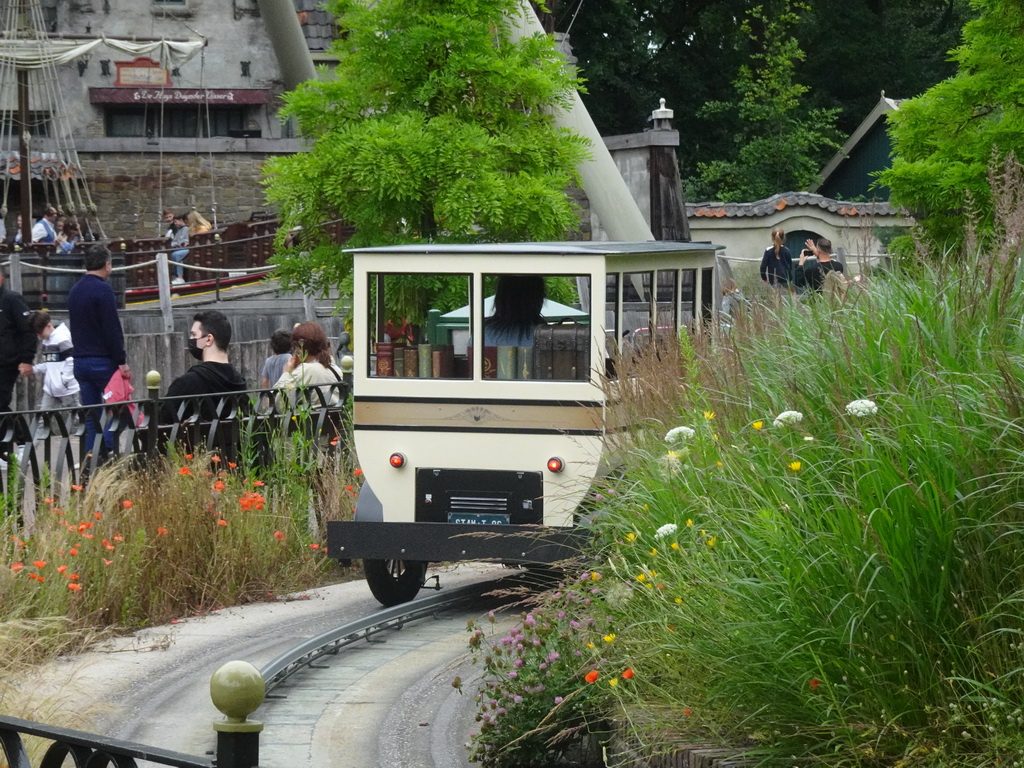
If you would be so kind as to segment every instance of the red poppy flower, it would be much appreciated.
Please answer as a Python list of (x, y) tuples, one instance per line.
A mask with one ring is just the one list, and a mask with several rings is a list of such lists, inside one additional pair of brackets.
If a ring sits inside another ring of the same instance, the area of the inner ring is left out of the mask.
[(102, 513), (100, 512), (94, 512), (93, 515), (96, 520), (101, 520), (102, 518)]
[(43, 560), (36, 560), (32, 563), (36, 568), (40, 569), (44, 568), (47, 564), (47, 562)]
[(227, 522), (226, 520), (222, 519), (218, 519), (217, 524), (222, 527), (226, 527), (228, 523)]
[(232, 462), (228, 462), (228, 466), (232, 469), (237, 468), (237, 464)]
[(214, 463), (218, 463), (221, 462), (221, 458), (217, 455), (213, 455), (210, 460)]
[(185, 454), (185, 457), (186, 459), (191, 461), (193, 458), (193, 454), (192, 454), (188, 453), (190, 454)]
[(75, 557), (78, 553), (78, 549), (73, 547), (69, 550), (69, 554)]
[(67, 569), (67, 565), (61, 564), (63, 565), (58, 566), (56, 570), (60, 573), (64, 573)]
[(112, 551), (116, 548), (109, 541), (109, 540), (104, 538), (102, 541), (103, 547), (110, 551)]
[(124, 537), (120, 535), (115, 534), (113, 537), (114, 542), (115, 541), (122, 542), (124, 541)]
[(586, 674), (584, 679), (588, 683), (592, 683), (596, 682), (599, 676), (599, 672), (596, 670), (592, 670)]
[(690, 716), (692, 713), (690, 708), (689, 707), (685, 707), (683, 711), (685, 716)]
[(353, 492), (354, 491), (354, 487), (351, 485), (346, 485), (345, 487), (345, 491), (349, 492)]
[(309, 545), (310, 550), (316, 550), (320, 549), (320, 545), (314, 543)]
[(358, 476), (362, 475), (362, 472), (361, 468), (357, 468), (353, 471), (353, 475), (358, 477)]
[(113, 560), (107, 559), (104, 558), (103, 561), (105, 566), (108, 566), (113, 563)]
[(213, 483), (213, 490), (216, 492), (220, 492), (225, 489), (226, 485), (222, 480), (218, 480)]
[(74, 484), (71, 486), (72, 490), (79, 492), (83, 491), (84, 486), (82, 485), (74, 485)]
[(126, 509), (131, 509), (133, 505), (133, 502), (129, 500), (124, 500), (122, 503), (123, 508)]
[(285, 535), (282, 531), (278, 530), (273, 533), (274, 538), (275, 538), (280, 541), (284, 541), (285, 539)]
[(81, 585), (77, 583), (69, 583), (68, 586), (69, 589), (75, 591), (81, 590)]
[(812, 690), (817, 690), (822, 681), (813, 678), (809, 680), (809, 685)]
[(24, 563), (20, 562), (17, 562), (12, 564), (11, 568), (14, 573), (21, 571), (24, 567)]
[(161, 526), (156, 529), (157, 533), (158, 536), (163, 535), (167, 535), (169, 532), (167, 528)]
[(75, 581), (79, 579), (79, 575), (77, 573), (73, 573), (68, 575), (67, 578), (72, 581)]
[(634, 672), (630, 667), (622, 672), (621, 677), (624, 679), (632, 679), (634, 676)]
[(187, 467), (183, 467), (179, 470), (179, 474), (183, 476), (190, 475), (191, 475), (191, 470)]
[(253, 482), (253, 486), (256, 487), (261, 487), (265, 485), (264, 481), (258, 480), (257, 480)]

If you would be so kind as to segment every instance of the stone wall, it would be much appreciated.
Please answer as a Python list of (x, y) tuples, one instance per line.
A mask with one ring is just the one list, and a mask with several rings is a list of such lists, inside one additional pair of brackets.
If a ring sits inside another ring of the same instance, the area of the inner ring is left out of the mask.
[(273, 152), (197, 153), (81, 152), (80, 157), (90, 179), (90, 186), (106, 236), (118, 238), (162, 236), (167, 227), (161, 220), (161, 210), (168, 207), (180, 211), (187, 211), (194, 207), (208, 219), (214, 221), (214, 207), (221, 227), (233, 221), (248, 220), (253, 212), (267, 210), (262, 183), (262, 167)]

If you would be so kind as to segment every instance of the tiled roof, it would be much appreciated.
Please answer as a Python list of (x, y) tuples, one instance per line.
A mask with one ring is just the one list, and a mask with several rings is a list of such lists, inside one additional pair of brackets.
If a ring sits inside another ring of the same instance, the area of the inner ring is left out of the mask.
[(335, 39), (336, 24), (333, 16), (320, 8), (324, 0), (293, 0), (306, 41), (310, 51), (325, 51)]
[(789, 207), (811, 206), (821, 208), (848, 217), (898, 215), (899, 211), (887, 202), (846, 202), (830, 199), (817, 194), (806, 192), (785, 192), (756, 202), (733, 203), (708, 202), (687, 203), (687, 217), (756, 217), (767, 216)]

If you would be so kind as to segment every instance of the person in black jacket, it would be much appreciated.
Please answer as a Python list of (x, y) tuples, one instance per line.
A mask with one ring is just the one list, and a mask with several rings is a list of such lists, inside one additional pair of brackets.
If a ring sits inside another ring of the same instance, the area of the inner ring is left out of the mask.
[(772, 231), (772, 238), (773, 244), (764, 251), (761, 262), (759, 272), (762, 281), (775, 288), (782, 289), (788, 288), (792, 282), (792, 254), (784, 244), (785, 233), (782, 228), (777, 228)]
[(9, 412), (15, 384), (19, 376), (31, 376), (38, 340), (29, 323), (30, 312), (21, 295), (4, 287), (4, 275), (0, 271), (0, 412)]
[[(194, 358), (202, 360), (172, 382), (168, 390), (162, 418), (163, 422), (180, 421), (190, 417), (195, 411), (195, 399), (174, 399), (200, 395), (217, 395), (246, 391), (246, 381), (230, 363), (227, 351), (232, 332), (229, 320), (223, 313), (216, 310), (198, 312), (194, 317), (188, 340), (188, 351)], [(232, 398), (221, 398), (210, 397), (201, 400), (199, 417), (205, 421), (226, 417), (231, 409)]]

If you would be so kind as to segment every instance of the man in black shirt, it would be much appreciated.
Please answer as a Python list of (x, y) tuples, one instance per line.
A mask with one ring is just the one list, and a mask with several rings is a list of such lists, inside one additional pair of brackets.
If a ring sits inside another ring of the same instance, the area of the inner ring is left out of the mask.
[(10, 412), (10, 405), (16, 381), (19, 377), (30, 376), (38, 339), (29, 326), (28, 317), (30, 313), (21, 295), (4, 287), (3, 273), (0, 271), (0, 412)]
[[(824, 281), (828, 272), (836, 272), (843, 276), (844, 268), (842, 264), (831, 259), (832, 245), (828, 239), (820, 238), (816, 245), (811, 239), (807, 240), (799, 258), (798, 268), (803, 270), (807, 287), (817, 293), (821, 293)], [(805, 265), (806, 260), (812, 255), (816, 256), (816, 262)]]
[[(227, 351), (231, 336), (231, 327), (226, 315), (214, 309), (197, 313), (194, 317), (188, 340), (188, 353), (201, 361), (171, 383), (167, 393), (168, 402), (164, 406), (163, 421), (179, 421), (189, 417), (194, 412), (195, 400), (179, 400), (175, 402), (173, 398), (201, 395), (216, 395), (246, 391), (246, 381), (229, 362)], [(200, 416), (203, 421), (226, 417), (231, 410), (234, 399), (210, 397), (201, 400)]]

